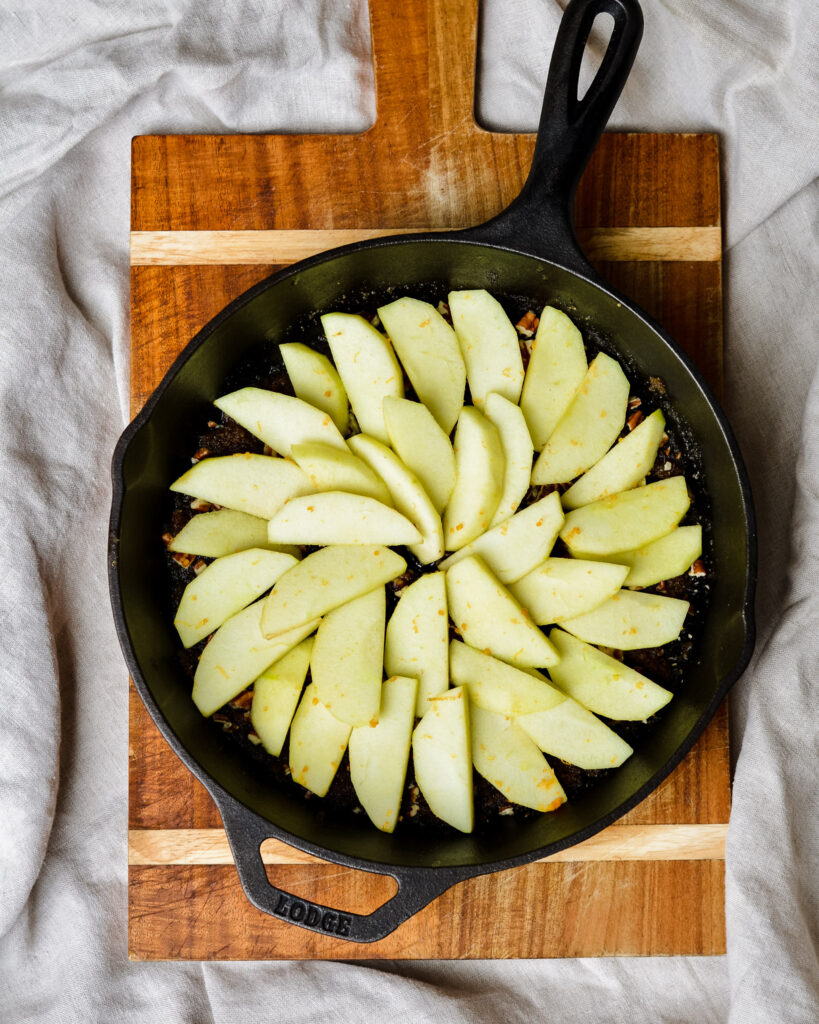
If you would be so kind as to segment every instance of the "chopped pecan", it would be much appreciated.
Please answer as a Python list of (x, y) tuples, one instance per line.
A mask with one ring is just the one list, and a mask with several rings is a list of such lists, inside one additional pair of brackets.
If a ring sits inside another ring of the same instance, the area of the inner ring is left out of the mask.
[(527, 338), (531, 338), (535, 332), (539, 323), (539, 319), (535, 313), (530, 310), (519, 320), (516, 325), (517, 332)]
[(633, 397), (628, 400), (628, 409), (632, 411), (641, 407), (641, 398), (636, 396)]
[(190, 567), (196, 556), (194, 555), (178, 552), (173, 552), (169, 555), (177, 564), (186, 569)]
[(192, 568), (194, 572), (197, 576), (203, 572), (205, 568), (207, 568), (208, 563), (201, 559), (197, 559), (197, 561), (193, 564)]
[(190, 506), (192, 510), (200, 512), (205, 512), (213, 510), (218, 507), (209, 502), (199, 498), (193, 498), (190, 503)]
[(692, 565), (689, 571), (689, 575), (693, 577), (702, 577), (706, 575), (706, 571), (704, 563), (702, 559), (697, 559)]
[(195, 463), (209, 456), (211, 451), (205, 447), (200, 447), (194, 454), (191, 461)]
[(643, 413), (639, 410), (637, 410), (628, 418), (627, 425), (630, 431), (634, 430), (637, 425), (643, 420)]
[(249, 708), (251, 706), (253, 698), (253, 690), (247, 689), (240, 694), (230, 702), (231, 706), (236, 708), (245, 709)]
[(167, 548), (172, 542), (174, 538), (170, 532), (166, 532), (162, 534), (162, 540)]

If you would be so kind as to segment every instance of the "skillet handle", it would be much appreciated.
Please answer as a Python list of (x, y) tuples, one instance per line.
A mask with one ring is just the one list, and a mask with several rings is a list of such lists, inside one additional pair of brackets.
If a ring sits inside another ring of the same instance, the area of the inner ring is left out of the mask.
[(385, 937), (457, 882), (471, 873), (446, 868), (426, 869), (395, 868), (387, 872), (398, 884), (398, 893), (369, 915), (342, 911), (292, 895), (270, 883), (262, 859), (260, 849), (261, 843), (270, 836), (270, 827), (262, 818), (223, 794), (217, 802), (243, 889), (250, 902), (264, 913), (311, 931), (360, 943), (370, 943)]
[[(637, 0), (571, 0), (565, 11), (554, 44), (531, 169), (520, 195), (503, 211), (487, 223), (463, 233), (471, 238), (514, 248), (560, 263), (584, 276), (595, 275), (578, 245), (573, 224), (573, 206), (577, 185), (630, 73), (642, 35), (643, 15)], [(581, 62), (593, 21), (601, 13), (609, 13), (614, 19), (613, 31), (602, 62), (583, 99), (577, 99)]]

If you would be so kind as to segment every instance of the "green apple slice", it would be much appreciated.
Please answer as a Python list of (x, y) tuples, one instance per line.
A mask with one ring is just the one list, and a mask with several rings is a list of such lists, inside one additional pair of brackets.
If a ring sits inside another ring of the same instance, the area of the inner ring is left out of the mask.
[(685, 573), (702, 554), (702, 527), (698, 525), (678, 527), (665, 536), (639, 549), (618, 554), (617, 560), (630, 567), (630, 571), (623, 585), (627, 587), (648, 587)]
[(393, 676), (383, 684), (378, 722), (353, 728), (349, 741), (349, 753), (351, 780), (360, 803), (374, 825), (382, 831), (392, 833), (397, 822), (403, 795), (415, 716), (417, 681), (412, 678)]
[(406, 571), (406, 561), (387, 546), (332, 545), (313, 552), (283, 575), (265, 600), (261, 626), (264, 635), (272, 638), (280, 634), (297, 628), (306, 622), (318, 618), (337, 607), (385, 584)]
[(484, 290), (450, 292), (448, 298), (453, 324), (464, 360), (473, 404), (482, 410), (488, 392), (497, 392), (516, 404), (520, 396), (524, 373), (517, 332), (498, 301)]
[(535, 464), (532, 474), (532, 482), (539, 485), (562, 483), (572, 480), (598, 462), (615, 442), (625, 423), (629, 389), (629, 383), (619, 364), (604, 353), (600, 353), (592, 362), (573, 400), (551, 434)]
[(467, 644), (519, 667), (549, 666), (557, 660), (557, 654), (541, 630), (531, 622), (528, 613), (490, 571), (479, 557), (472, 555), (446, 570), (447, 596), (450, 616)]
[(329, 414), (293, 396), (253, 387), (247, 387), (216, 399), (214, 403), (218, 408), (275, 451), (284, 456), (291, 456), (292, 445), (315, 440), (346, 451), (346, 442)]
[(671, 532), (691, 505), (685, 477), (676, 476), (604, 498), (570, 512), (566, 515), (560, 535), (572, 555), (579, 557), (612, 555), (642, 547)]
[(387, 396), (383, 403), (383, 414), (392, 447), (404, 463), (418, 478), (431, 500), (437, 512), (442, 512), (455, 485), (455, 457), (449, 438), (436, 421), (432, 414), (424, 405), (405, 399)]
[(564, 691), (590, 711), (613, 720), (645, 721), (668, 703), (674, 695), (670, 692), (614, 658), (555, 627), (549, 636), (560, 655), (560, 662), (549, 670), (553, 681)]
[(416, 781), (431, 810), (437, 817), (463, 832), (470, 833), (474, 824), (472, 763), (471, 754), (468, 701), (464, 688), (453, 688), (430, 701), (431, 706), (415, 728), (412, 738), (412, 748)]
[(192, 698), (200, 712), (207, 717), (234, 698), (272, 664), (285, 655), (317, 628), (320, 619), (316, 617), (269, 639), (262, 634), (260, 626), (264, 600), (259, 600), (230, 618), (219, 628), (202, 653), (195, 672)]
[(515, 512), (529, 489), (532, 466), (533, 448), (531, 438), (521, 409), (502, 396), (493, 392), (486, 396), (485, 413), (488, 420), (494, 424), (498, 431), (504, 455), (504, 473), (502, 493), (490, 525), (492, 527), (510, 518)]
[(409, 675), (418, 680), (416, 713), (421, 717), (429, 708), (428, 700), (447, 690), (449, 683), (449, 630), (444, 573), (438, 572), (423, 575), (404, 590), (387, 624), (384, 657), (385, 670), (388, 675)]
[(430, 498), (417, 477), (389, 447), (363, 433), (350, 438), (350, 447), (386, 484), (395, 508), (415, 525), (423, 538), (420, 542), (409, 545), (409, 549), (423, 565), (438, 560), (444, 553), (443, 529), (440, 518)]
[(298, 557), (300, 549), (291, 545), (271, 545), (267, 539), (268, 520), (231, 509), (220, 509), (215, 511), (201, 513), (193, 516), (168, 545), (168, 550), (213, 558), (218, 558), (252, 548), (262, 548), (278, 551)]
[(621, 587), (629, 572), (628, 566), (604, 562), (559, 558), (546, 558), (540, 565), (515, 583), (509, 585), (510, 592), (528, 610), (533, 621), (539, 625), (544, 625), (589, 612), (613, 596)]
[(365, 725), (377, 719), (380, 703), (383, 672), (386, 603), (384, 587), (381, 586), (330, 611), (323, 619), (318, 629), (311, 659), (311, 672), (316, 691), (323, 704), (336, 718), (353, 726)]
[(536, 451), (542, 449), (571, 403), (584, 379), (588, 368), (582, 335), (570, 318), (556, 308), (546, 306), (541, 314), (536, 336), (532, 344), (531, 357), (526, 370), (520, 402)]
[(462, 548), (488, 529), (497, 508), (503, 491), (505, 468), (504, 452), (497, 428), (477, 408), (465, 406), (461, 412), (455, 434), (454, 447), (456, 466), (456, 483), (444, 512), (443, 528), (446, 550), (453, 551)]
[(519, 669), (457, 640), (450, 642), (450, 671), (453, 685), (466, 687), (471, 703), (487, 710), (511, 717), (550, 710), (565, 700), (565, 695), (556, 689), (541, 674)]
[(575, 509), (610, 495), (634, 488), (644, 479), (653, 466), (665, 430), (665, 418), (660, 410), (655, 410), (568, 489), (562, 496), (564, 508)]
[(450, 555), (440, 563), (440, 568), (446, 569), (472, 554), (480, 555), (488, 567), (503, 584), (507, 585), (523, 577), (546, 558), (553, 547), (563, 521), (563, 513), (558, 492), (552, 492), (479, 537), (474, 541)]
[(269, 589), (284, 572), (298, 562), (290, 555), (254, 548), (216, 559), (186, 586), (176, 612), (174, 623), (184, 647), (189, 648), (212, 633), (228, 619), (253, 602)]
[(289, 763), (292, 779), (318, 796), (325, 796), (334, 778), (347, 747), (352, 727), (336, 719), (322, 703), (317, 693), (315, 684), (311, 683), (306, 687), (290, 726)]
[(312, 636), (307, 638), (262, 673), (255, 682), (251, 710), (251, 724), (266, 750), (274, 756), (280, 755), (294, 714), (297, 708), (308, 669), (314, 640)]
[(678, 638), (689, 609), (689, 602), (649, 593), (622, 590), (589, 613), (563, 620), (561, 626), (576, 637), (589, 643), (621, 650), (659, 647)]
[(629, 744), (591, 712), (572, 699), (568, 697), (552, 709), (524, 715), (515, 719), (516, 723), (536, 744), (544, 752), (586, 770), (608, 769), (620, 766), (633, 752)]
[(271, 542), (310, 545), (355, 544), (385, 544), (389, 545), (412, 544), (421, 541), (421, 534), (411, 522), (398, 512), (372, 498), (340, 491), (332, 491), (291, 499), (269, 523), (268, 537)]
[(197, 463), (170, 485), (170, 490), (265, 519), (271, 519), (289, 498), (311, 493), (313, 489), (309, 476), (287, 459), (249, 453), (207, 458)]
[(466, 378), (466, 371), (457, 338), (452, 328), (433, 305), (417, 299), (405, 297), (377, 309), (380, 319), (420, 400), (429, 411), (447, 436), (451, 433), (463, 403)]
[(566, 801), (566, 796), (552, 769), (533, 740), (510, 719), (472, 704), (470, 710), (472, 760), (477, 772), (512, 802), (543, 812), (554, 811)]
[(308, 442), (292, 446), (291, 457), (309, 477), (315, 491), (342, 491), (372, 498), (386, 505), (391, 505), (390, 494), (384, 483), (364, 462), (349, 451), (316, 442)]
[(326, 356), (301, 343), (287, 343), (280, 346), (280, 351), (289, 377), (295, 393), (298, 398), (330, 415), (339, 431), (343, 434), (347, 431), (349, 420), (349, 407), (346, 391), (337, 370)]
[(389, 440), (382, 413), (382, 399), (388, 395), (404, 397), (403, 373), (388, 339), (361, 316), (342, 313), (331, 313), (321, 317), (322, 325), (338, 371), (344, 384), (361, 431), (372, 435), (386, 444)]

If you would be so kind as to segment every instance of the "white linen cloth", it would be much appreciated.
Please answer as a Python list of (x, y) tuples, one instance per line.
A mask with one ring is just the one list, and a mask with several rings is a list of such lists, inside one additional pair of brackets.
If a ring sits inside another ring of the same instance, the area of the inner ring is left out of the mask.
[[(105, 548), (111, 450), (127, 419), (128, 325), (129, 140), (135, 133), (360, 130), (373, 121), (367, 14), (363, 0), (232, 0), (0, 0), (0, 409), (0, 982), (2, 1021), (340, 1021), (460, 1021), (815, 1022), (819, 1017), (819, 838), (816, 794), (819, 643), (819, 381), (817, 377), (817, 164), (819, 6), (812, 0), (645, 0), (645, 40), (611, 126), (648, 130), (715, 130), (722, 134), (726, 231), (726, 405), (750, 466), (760, 525), (759, 641), (754, 662), (731, 696), (737, 763), (727, 862), (728, 957), (471, 963), (130, 964), (126, 952), (127, 691), (106, 591)], [(534, 130), (560, 5), (552, 0), (485, 0), (478, 107), (485, 125)]]

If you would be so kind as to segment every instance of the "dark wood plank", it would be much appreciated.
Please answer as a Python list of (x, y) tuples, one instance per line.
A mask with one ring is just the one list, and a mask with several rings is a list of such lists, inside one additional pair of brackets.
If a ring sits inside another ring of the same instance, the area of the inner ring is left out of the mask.
[[(564, 956), (719, 954), (725, 949), (723, 903), (724, 865), (721, 861), (687, 862), (659, 861), (582, 864), (539, 864), (466, 881), (453, 888), (387, 938), (365, 947), (338, 938), (304, 932), (259, 912), (244, 898), (233, 866), (131, 867), (129, 873), (130, 909), (129, 926), (131, 959), (233, 959), (532, 958)], [(346, 909), (370, 912), (376, 893), (382, 900), (390, 894), (385, 885), (357, 872), (346, 872), (339, 889), (336, 867), (302, 869), (280, 866), (268, 872), (278, 884), (295, 886), (300, 871), (308, 870), (314, 892), (329, 895)]]

